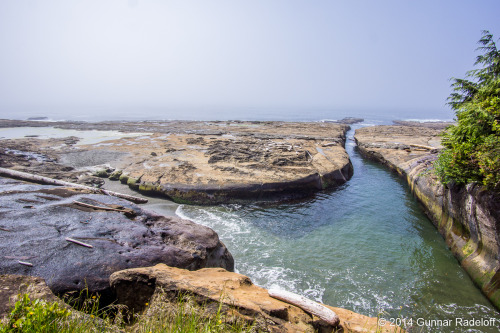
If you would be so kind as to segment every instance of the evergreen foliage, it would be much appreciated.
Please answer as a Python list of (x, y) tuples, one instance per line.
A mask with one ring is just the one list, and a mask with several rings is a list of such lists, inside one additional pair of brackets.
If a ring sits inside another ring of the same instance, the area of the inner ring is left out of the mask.
[(465, 184), (471, 182), (480, 182), (489, 189), (500, 190), (500, 54), (492, 35), (489, 31), (483, 31), (483, 36), (479, 41), (481, 54), (477, 58), (475, 64), (482, 67), (467, 72), (465, 80), (453, 78), (452, 87), (454, 91), (449, 98), (449, 104), (455, 112), (457, 124), (448, 128), (443, 137), (444, 148), (435, 164), (435, 169), (442, 182), (446, 184), (453, 182), (460, 184)]

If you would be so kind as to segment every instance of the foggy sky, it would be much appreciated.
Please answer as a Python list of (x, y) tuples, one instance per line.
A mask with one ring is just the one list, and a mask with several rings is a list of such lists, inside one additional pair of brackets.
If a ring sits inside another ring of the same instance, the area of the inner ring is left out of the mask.
[(0, 116), (17, 109), (75, 107), (239, 107), (306, 107), (364, 109), (413, 109), (440, 110), (449, 109), (445, 104), (450, 91), (450, 77), (462, 77), (471, 68), (478, 53), (474, 51), (483, 29), (489, 29), (496, 38), (500, 37), (500, 1), (433, 0), (405, 1), (247, 0), (154, 1), (150, 0), (88, 0), (84, 1), (54, 0), (0, 0)]

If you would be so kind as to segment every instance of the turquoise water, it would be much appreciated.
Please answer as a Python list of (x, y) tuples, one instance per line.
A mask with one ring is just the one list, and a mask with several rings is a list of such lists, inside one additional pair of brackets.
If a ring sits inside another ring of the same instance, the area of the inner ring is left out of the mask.
[[(355, 169), (353, 178), (346, 184), (332, 191), (318, 194), (312, 199), (265, 207), (254, 205), (231, 205), (204, 207), (180, 205), (177, 209), (176, 214), (213, 228), (234, 256), (237, 271), (250, 277), (256, 284), (266, 287), (279, 287), (334, 306), (343, 307), (369, 316), (402, 317), (413, 320), (413, 331), (446, 332), (499, 332), (497, 327), (476, 326), (470, 329), (455, 326), (455, 319), (500, 319), (499, 314), (475, 286), (448, 249), (445, 243), (401, 179), (378, 164), (363, 159), (357, 152), (353, 141), (349, 140), (346, 147)], [(453, 320), (452, 327), (428, 327), (423, 320)]]

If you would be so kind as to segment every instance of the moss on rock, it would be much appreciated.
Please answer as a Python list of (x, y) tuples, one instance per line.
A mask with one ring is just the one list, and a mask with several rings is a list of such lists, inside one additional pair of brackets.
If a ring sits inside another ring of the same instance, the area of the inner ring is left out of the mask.
[(117, 170), (113, 172), (109, 175), (109, 179), (112, 180), (120, 180), (120, 178), (123, 172), (122, 170)]

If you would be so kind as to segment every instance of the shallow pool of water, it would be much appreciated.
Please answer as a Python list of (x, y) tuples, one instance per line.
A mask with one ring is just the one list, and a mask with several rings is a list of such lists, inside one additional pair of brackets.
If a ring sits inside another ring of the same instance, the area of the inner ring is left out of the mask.
[(57, 138), (63, 138), (73, 136), (80, 138), (77, 144), (78, 145), (96, 144), (105, 141), (118, 139), (126, 137), (135, 137), (148, 135), (152, 133), (127, 133), (116, 131), (83, 130), (62, 129), (53, 127), (13, 127), (11, 128), (0, 128), (0, 139), (16, 139), (30, 137), (42, 139)]

